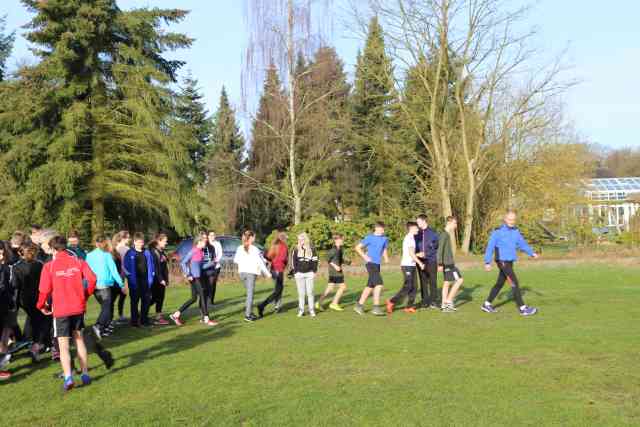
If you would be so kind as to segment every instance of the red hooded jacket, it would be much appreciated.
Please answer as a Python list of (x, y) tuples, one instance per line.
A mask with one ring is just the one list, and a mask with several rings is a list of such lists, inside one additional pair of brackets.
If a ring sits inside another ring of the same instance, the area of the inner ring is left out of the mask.
[[(53, 318), (59, 318), (83, 314), (86, 310), (86, 302), (89, 296), (94, 293), (96, 282), (96, 276), (85, 261), (75, 257), (64, 251), (59, 251), (53, 259), (44, 265), (40, 278), (37, 308), (41, 310), (52, 296)], [(86, 290), (83, 283), (83, 279), (87, 281)]]

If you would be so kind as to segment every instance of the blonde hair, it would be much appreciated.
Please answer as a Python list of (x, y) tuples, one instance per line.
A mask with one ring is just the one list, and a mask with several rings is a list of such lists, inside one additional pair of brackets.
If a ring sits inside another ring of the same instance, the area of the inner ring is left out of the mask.
[[(298, 239), (297, 248), (299, 253), (299, 255), (301, 251), (303, 256), (307, 256), (307, 250), (308, 252), (308, 256), (309, 258), (312, 254), (312, 248), (311, 250), (312, 243), (309, 235), (305, 232), (298, 234)], [(301, 245), (300, 240), (303, 240), (302, 244)]]

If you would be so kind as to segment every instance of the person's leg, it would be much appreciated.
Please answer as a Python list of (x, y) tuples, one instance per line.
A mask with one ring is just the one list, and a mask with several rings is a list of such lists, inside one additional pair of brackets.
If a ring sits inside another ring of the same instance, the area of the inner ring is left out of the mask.
[(421, 300), (420, 305), (424, 307), (429, 305), (430, 303), (428, 291), (428, 287), (429, 275), (427, 270), (427, 266), (425, 265), (424, 269), (418, 269), (419, 280), (420, 284), (420, 290)]
[(407, 309), (415, 309), (415, 303), (417, 292), (416, 281), (417, 267), (409, 267), (410, 275), (404, 275), (409, 282), (408, 286), (409, 286), (407, 305)]
[(346, 289), (346, 283), (342, 283), (338, 285), (338, 289), (335, 294), (333, 299), (332, 302), (333, 305), (339, 305), (339, 303)]
[(192, 305), (196, 302), (199, 294), (199, 292), (195, 284), (196, 280), (194, 279), (191, 283), (191, 298), (184, 303), (178, 310), (175, 314), (176, 314), (178, 318), (182, 313), (183, 313)]
[(326, 287), (324, 291), (320, 296), (318, 300), (318, 304), (322, 305), (324, 301), (324, 299), (330, 295), (333, 292), (335, 284), (330, 282), (329, 282)]
[(458, 292), (464, 281), (463, 278), (459, 278), (454, 284), (451, 290), (448, 295), (448, 298), (447, 303), (452, 305)]
[(82, 334), (82, 332), (78, 330), (73, 332), (75, 341), (77, 353), (78, 358), (80, 363), (80, 367), (83, 374), (88, 374), (88, 354)]
[(502, 271), (509, 281), (511, 286), (515, 302), (518, 308), (525, 306), (525, 304), (521, 292), (518, 279), (513, 269), (513, 263), (509, 262), (503, 263)]
[(130, 313), (131, 318), (130, 320), (132, 325), (137, 325), (140, 319), (139, 310), (140, 294), (140, 290), (136, 288), (130, 288), (129, 298), (130, 300), (131, 315)]
[(216, 269), (209, 277), (209, 282), (210, 302), (213, 307), (213, 304), (214, 306), (217, 287), (218, 278), (220, 270)]
[(262, 312), (267, 305), (275, 301), (276, 301), (277, 283), (277, 281), (276, 272), (272, 271), (271, 274), (272, 274), (272, 278), (274, 282), (274, 289), (272, 293), (268, 295), (268, 296), (264, 301), (259, 304), (258, 305), (260, 311)]
[(383, 289), (383, 285), (376, 285), (373, 292), (373, 300), (374, 306), (380, 306), (381, 301), (381, 297)]
[(65, 379), (72, 377), (71, 360), (69, 345), (70, 337), (58, 337), (57, 339), (59, 350), (59, 356), (62, 369), (63, 373)]
[(450, 283), (447, 281), (443, 281), (442, 294), (442, 305), (444, 306), (449, 300), (449, 291)]
[(253, 305), (255, 288), (255, 284), (257, 276), (253, 274), (246, 274), (244, 281), (246, 290), (245, 313), (245, 317), (249, 318), (253, 316)]
[(315, 313), (314, 292), (314, 273), (308, 273), (305, 277), (305, 288), (307, 296), (309, 310), (311, 313)]
[(124, 306), (126, 298), (126, 295), (122, 292), (120, 292), (118, 296), (118, 315), (121, 320), (124, 316)]
[(305, 280), (304, 276), (300, 274), (299, 274), (295, 276), (296, 285), (298, 294), (299, 308), (299, 312), (304, 312), (305, 302), (305, 292), (306, 294)]
[(158, 284), (156, 297), (155, 306), (156, 315), (159, 317), (162, 315), (163, 311), (163, 307), (166, 295), (166, 287), (161, 284)]
[(119, 286), (115, 285), (111, 287), (111, 301), (110, 310), (112, 314), (112, 316), (115, 316), (116, 305), (118, 298), (119, 295), (121, 291)]
[(366, 302), (370, 295), (373, 289), (373, 288), (370, 287), (369, 286), (365, 287), (361, 294), (360, 299), (359, 297), (358, 304), (361, 306), (363, 306)]
[(394, 305), (401, 303), (403, 300), (409, 293), (411, 289), (411, 283), (412, 275), (411, 271), (409, 267), (400, 267), (403, 274), (403, 287), (392, 297), (388, 300)]
[(209, 284), (206, 277), (202, 277), (194, 280), (194, 282), (197, 282), (198, 284), (197, 290), (199, 295), (199, 304), (201, 312), (202, 318), (204, 319), (209, 317), (209, 293), (208, 286)]
[(96, 290), (94, 294), (96, 299), (100, 305), (100, 313), (96, 322), (102, 330), (107, 327), (111, 321), (111, 315), (110, 311), (111, 303), (110, 297), (111, 295), (111, 291), (110, 287), (105, 289), (100, 289)]
[(429, 281), (429, 301), (431, 305), (437, 304), (439, 296), (437, 286), (437, 263), (431, 262), (427, 264), (428, 275)]
[(274, 300), (276, 308), (279, 309), (281, 305), (282, 296), (284, 287), (284, 272), (276, 272), (275, 289), (275, 300)]
[(492, 288), (486, 302), (491, 303), (493, 302), (499, 293), (503, 286), (507, 278), (499, 264), (499, 272), (498, 277), (496, 283)]

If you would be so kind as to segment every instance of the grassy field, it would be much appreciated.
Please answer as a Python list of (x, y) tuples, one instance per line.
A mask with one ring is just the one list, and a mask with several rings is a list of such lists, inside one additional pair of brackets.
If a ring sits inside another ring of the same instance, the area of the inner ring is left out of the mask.
[[(150, 330), (123, 329), (104, 341), (118, 360), (110, 372), (92, 355), (94, 384), (63, 395), (60, 381), (52, 379), (60, 366), (46, 361), (34, 366), (24, 357), (10, 364), (15, 378), (0, 386), (0, 417), (5, 425), (96, 425), (328, 426), (352, 425), (409, 426), (487, 426), (506, 425), (569, 426), (640, 425), (640, 341), (638, 337), (640, 269), (577, 266), (564, 268), (533, 267), (519, 270), (527, 303), (541, 308), (539, 316), (519, 318), (507, 291), (500, 294), (498, 315), (488, 315), (478, 310), (494, 279), (494, 273), (465, 271), (466, 286), (458, 301), (459, 312), (450, 314), (426, 310), (410, 316), (400, 311), (387, 318), (359, 317), (349, 308), (343, 313), (320, 313), (317, 318), (296, 318), (294, 286), (286, 284), (287, 313), (267, 316), (254, 324), (242, 323), (243, 290), (239, 284), (226, 284), (220, 290), (215, 316), (222, 324), (215, 328), (201, 327), (193, 310), (185, 327), (157, 327)], [(173, 287), (168, 294), (167, 311), (176, 308), (187, 296), (187, 287)], [(351, 304), (362, 287), (362, 278), (353, 278), (345, 303)], [(400, 274), (388, 274), (386, 295), (400, 287)], [(258, 299), (265, 298), (272, 286), (263, 280), (258, 288)], [(96, 303), (92, 300), (89, 318), (96, 318)], [(323, 279), (315, 285), (318, 294), (324, 286)]]

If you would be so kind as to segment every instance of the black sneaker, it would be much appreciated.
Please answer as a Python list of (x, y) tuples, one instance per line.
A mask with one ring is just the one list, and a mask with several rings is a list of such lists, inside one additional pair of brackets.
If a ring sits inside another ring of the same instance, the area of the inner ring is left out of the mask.
[(251, 315), (249, 316), (245, 316), (244, 320), (247, 322), (251, 323), (255, 321), (257, 319), (253, 318), (256, 316)]
[(258, 316), (259, 318), (263, 318), (264, 316), (264, 311), (265, 307), (261, 305), (260, 305), (257, 307), (258, 311)]
[(99, 356), (104, 363), (107, 369), (111, 369), (114, 365), (115, 361), (110, 351), (105, 350), (100, 353), (99, 352)]

